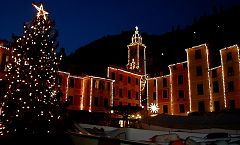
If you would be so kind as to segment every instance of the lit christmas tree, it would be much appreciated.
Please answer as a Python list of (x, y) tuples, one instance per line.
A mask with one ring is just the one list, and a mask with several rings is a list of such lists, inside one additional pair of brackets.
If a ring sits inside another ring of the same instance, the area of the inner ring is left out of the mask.
[(60, 57), (57, 57), (56, 52), (58, 45), (56, 40), (57, 36), (56, 30), (53, 28), (54, 24), (48, 17), (48, 12), (44, 10), (42, 4), (38, 5), (33, 4), (37, 11), (37, 13), (31, 23), (26, 23), (24, 26), (24, 32), (22, 37), (14, 37), (11, 47), (12, 56), (7, 65), (7, 72), (6, 76), (9, 82), (9, 86), (6, 94), (3, 99), (2, 106), (1, 118), (4, 128), (2, 131), (2, 135), (10, 135), (15, 134), (28, 135), (37, 134), (35, 135), (53, 134), (58, 131), (58, 123), (61, 122), (63, 108), (60, 100), (58, 96), (59, 91), (57, 84), (58, 69), (60, 60)]

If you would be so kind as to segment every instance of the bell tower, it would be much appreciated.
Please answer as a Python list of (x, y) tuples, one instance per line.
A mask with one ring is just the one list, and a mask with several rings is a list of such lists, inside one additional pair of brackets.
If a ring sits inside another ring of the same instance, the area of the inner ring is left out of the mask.
[(137, 25), (135, 28), (135, 32), (132, 37), (132, 42), (127, 46), (128, 48), (128, 60), (127, 69), (134, 70), (142, 74), (145, 74), (146, 76), (146, 50), (145, 52), (146, 47), (142, 42), (142, 38), (140, 34), (139, 33)]

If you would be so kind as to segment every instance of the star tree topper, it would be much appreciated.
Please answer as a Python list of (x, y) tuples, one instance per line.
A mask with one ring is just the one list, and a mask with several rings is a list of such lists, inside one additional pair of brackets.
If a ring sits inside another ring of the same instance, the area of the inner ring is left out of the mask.
[(40, 6), (38, 6), (33, 3), (32, 4), (36, 9), (38, 12), (37, 13), (37, 17), (41, 16), (42, 14), (45, 20), (46, 20), (47, 17), (45, 16), (49, 14), (48, 12), (43, 9), (43, 6), (41, 2)]

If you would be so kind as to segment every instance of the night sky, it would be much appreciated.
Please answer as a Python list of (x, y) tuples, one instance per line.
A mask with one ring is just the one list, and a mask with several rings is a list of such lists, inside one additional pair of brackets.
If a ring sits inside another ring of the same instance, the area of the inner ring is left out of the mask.
[(46, 1), (40, 0), (2, 0), (0, 3), (1, 4), (0, 13), (1, 17), (0, 26), (0, 39), (10, 40), (12, 34), (21, 35), (23, 32), (23, 26), (24, 22), (31, 21), (37, 12), (32, 5), (32, 2), (38, 3), (43, 1), (44, 7), (49, 13), (49, 17), (56, 22), (55, 28), (59, 31), (58, 41), (60, 45), (59, 48), (64, 47), (67, 54), (73, 53), (76, 49), (104, 36), (109, 35), (119, 34), (123, 31), (135, 30), (135, 26), (138, 26), (141, 33), (146, 32), (149, 34), (162, 34), (171, 31), (172, 27), (178, 25), (183, 28), (192, 23), (194, 17), (212, 14), (214, 5), (218, 8), (222, 7), (227, 8), (240, 3), (240, 0), (44, 0)]

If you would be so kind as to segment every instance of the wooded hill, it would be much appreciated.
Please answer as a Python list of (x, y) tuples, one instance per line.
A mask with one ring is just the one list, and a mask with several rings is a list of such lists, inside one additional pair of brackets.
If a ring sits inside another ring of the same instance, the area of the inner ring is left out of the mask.
[[(147, 73), (151, 76), (159, 76), (161, 71), (165, 74), (169, 74), (168, 65), (186, 61), (187, 58), (185, 49), (205, 43), (208, 45), (210, 57), (210, 67), (214, 67), (220, 65), (220, 49), (240, 43), (240, 23), (238, 19), (240, 18), (240, 6), (236, 6), (229, 9), (216, 11), (212, 16), (204, 16), (193, 19), (192, 25), (187, 26), (184, 28), (174, 27), (167, 33), (160, 35), (150, 35), (139, 30), (143, 39), (143, 43), (147, 46), (146, 50), (147, 64)], [(89, 44), (79, 48), (73, 53), (67, 56), (64, 61), (64, 66), (62, 69), (76, 75), (92, 75), (106, 77), (107, 73), (107, 68), (109, 65), (113, 65), (125, 67), (127, 63), (127, 56), (128, 54), (127, 45), (131, 43), (131, 38), (134, 33), (134, 29), (131, 31), (124, 31), (120, 34), (116, 35), (108, 35), (96, 40)]]

